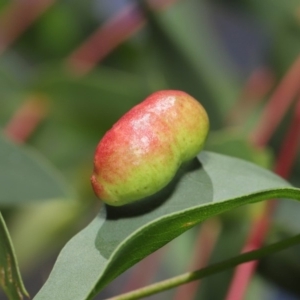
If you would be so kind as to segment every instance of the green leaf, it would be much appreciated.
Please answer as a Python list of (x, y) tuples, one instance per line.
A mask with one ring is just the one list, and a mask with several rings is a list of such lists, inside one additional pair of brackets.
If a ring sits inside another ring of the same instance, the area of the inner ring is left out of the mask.
[(34, 299), (39, 300), (57, 299), (66, 300), (77, 300), (90, 299), (106, 285), (121, 273), (148, 255), (164, 245), (185, 231), (204, 220), (221, 213), (243, 205), (256, 202), (275, 197), (282, 197), (300, 200), (300, 189), (291, 187), (290, 184), (273, 173), (245, 161), (209, 152), (202, 152), (191, 164), (180, 170), (170, 185), (154, 196), (123, 207), (115, 207), (103, 206), (98, 216), (82, 231), (69, 242), (62, 251), (47, 282)]
[(0, 183), (1, 187), (0, 194), (0, 205), (14, 205), (23, 203), (28, 201), (32, 201), (63, 198), (68, 198), (73, 197), (73, 193), (55, 169), (37, 153), (32, 150), (29, 150), (27, 147), (14, 144), (2, 136), (0, 134)]
[(1, 213), (0, 214), (0, 285), (9, 299), (12, 300), (20, 300), (24, 299), (24, 296), (29, 296), (27, 292), (24, 287), (20, 274), (12, 245), (8, 231)]
[(137, 289), (131, 292), (124, 293), (118, 296), (113, 297), (106, 300), (134, 300), (141, 299), (148, 296), (168, 290), (183, 284), (204, 278), (210, 275), (214, 275), (215, 273), (224, 271), (225, 270), (231, 269), (241, 264), (255, 260), (265, 257), (271, 253), (276, 253), (300, 243), (300, 234), (295, 236), (259, 249), (246, 252), (236, 256), (194, 271), (185, 273), (147, 286), (142, 288)]

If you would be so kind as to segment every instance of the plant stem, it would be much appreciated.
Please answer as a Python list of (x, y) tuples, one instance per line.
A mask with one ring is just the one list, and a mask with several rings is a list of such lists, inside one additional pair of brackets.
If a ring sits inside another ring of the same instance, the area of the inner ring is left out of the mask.
[(196, 280), (221, 272), (234, 267), (240, 264), (255, 260), (285, 249), (300, 243), (300, 234), (295, 236), (273, 244), (257, 250), (241, 254), (237, 256), (193, 272), (188, 272), (178, 276), (150, 285), (140, 289), (111, 298), (106, 300), (133, 300), (138, 299), (158, 293), (178, 286)]
[[(300, 145), (300, 135), (299, 131), (300, 121), (300, 96), (294, 110), (294, 115), (280, 149), (279, 154), (276, 160), (274, 168), (275, 173), (286, 179), (288, 178), (291, 172), (297, 156), (297, 151)], [(267, 235), (277, 203), (277, 200), (271, 200), (266, 202), (259, 218), (253, 220), (250, 232), (246, 240), (245, 246), (243, 247), (242, 252), (244, 252), (260, 248)], [(257, 264), (255, 261), (248, 264), (240, 266), (236, 269), (230, 286), (225, 300), (238, 299), (244, 299), (247, 288), (256, 268)], [(300, 72), (300, 58), (299, 56), (298, 68), (298, 72)], [(274, 134), (274, 132), (270, 132), (270, 134)]]
[(259, 121), (250, 138), (253, 144), (261, 147), (265, 147), (286, 113), (293, 102), (299, 91), (300, 73), (300, 54), (283, 78), (273, 93), (271, 97), (265, 107)]
[[(103, 25), (102, 25), (67, 58), (66, 63), (70, 70), (76, 72), (76, 74), (82, 76), (89, 72), (112, 51), (131, 36), (140, 30), (145, 25), (147, 21), (142, 11), (140, 11), (137, 5), (132, 4), (127, 6), (110, 19)], [(170, 0), (156, 1), (151, 0), (149, 4), (153, 10), (164, 10), (175, 1)]]
[(42, 13), (46, 11), (50, 6), (54, 4), (55, 0), (28, 0), (26, 1), (12, 1), (1, 11), (0, 18), (0, 38), (1, 42), (0, 47), (0, 55), (30, 26), (40, 17)]
[[(194, 247), (193, 253), (191, 253), (191, 257), (189, 265), (187, 270), (192, 270), (196, 268), (200, 269), (206, 267), (208, 263), (216, 244), (221, 232), (221, 228), (220, 219), (216, 218), (211, 218), (203, 222), (198, 233)], [(180, 286), (176, 291), (176, 292), (173, 296), (173, 300), (178, 300), (185, 299), (187, 294), (189, 299), (196, 299), (196, 293), (199, 288), (200, 282), (195, 282)]]
[(40, 123), (46, 116), (48, 112), (48, 100), (45, 96), (41, 95), (32, 95), (28, 98), (24, 102), (18, 109), (6, 125), (4, 129), (4, 133), (11, 139), (17, 143), (24, 143), (36, 129)]

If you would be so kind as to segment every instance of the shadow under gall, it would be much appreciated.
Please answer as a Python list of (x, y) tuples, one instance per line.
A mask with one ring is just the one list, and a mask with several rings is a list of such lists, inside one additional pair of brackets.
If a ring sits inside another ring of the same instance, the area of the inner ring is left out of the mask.
[(135, 217), (141, 215), (146, 214), (154, 210), (160, 206), (169, 199), (176, 189), (178, 183), (183, 176), (200, 168), (201, 168), (201, 164), (197, 158), (194, 159), (182, 165), (179, 169), (174, 177), (168, 185), (155, 194), (132, 203), (121, 206), (112, 206), (106, 205), (107, 217), (108, 220), (116, 220), (122, 218), (126, 218)]

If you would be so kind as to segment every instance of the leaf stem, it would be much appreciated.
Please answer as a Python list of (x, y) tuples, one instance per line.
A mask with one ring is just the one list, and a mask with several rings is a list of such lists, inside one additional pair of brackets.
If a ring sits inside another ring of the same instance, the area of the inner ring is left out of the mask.
[(36, 94), (31, 94), (17, 110), (6, 125), (4, 129), (4, 133), (12, 140), (17, 143), (24, 143), (36, 129), (41, 122), (46, 116), (48, 112), (48, 102), (45, 96)]
[(196, 271), (190, 272), (185, 273), (157, 283), (149, 285), (143, 288), (111, 298), (106, 300), (133, 300), (138, 299), (158, 293), (190, 282), (196, 280), (221, 272), (234, 267), (240, 264), (259, 259), (273, 253), (283, 250), (292, 246), (300, 243), (300, 234), (284, 240), (262, 248), (260, 249), (241, 254), (237, 256)]
[(40, 17), (42, 13), (46, 11), (50, 6), (54, 4), (55, 0), (29, 0), (25, 1), (12, 1), (1, 11), (0, 18), (0, 26), (1, 30), (0, 35), (1, 42), (0, 49), (0, 55), (30, 26), (34, 22)]
[(279, 124), (282, 120), (288, 109), (294, 101), (296, 96), (299, 91), (300, 62), (300, 55), (297, 58), (276, 88), (264, 109), (257, 126), (252, 133), (250, 138), (252, 143), (260, 147), (266, 146)]
[[(147, 22), (146, 18), (137, 5), (128, 5), (123, 9), (117, 13), (103, 25), (102, 25), (68, 57), (66, 61), (67, 66), (71, 71), (75, 71), (77, 75), (82, 76), (89, 72), (113, 50), (123, 42), (124, 42), (131, 36), (141, 29)], [(157, 10), (161, 10), (165, 9), (175, 1), (152, 1), (151, 8)]]
[[(207, 220), (203, 222), (198, 233), (194, 247), (193, 253), (191, 253), (191, 257), (187, 271), (188, 270), (192, 270), (196, 268), (200, 269), (207, 266), (210, 258), (215, 247), (221, 232), (221, 222), (219, 218), (214, 217)], [(180, 286), (176, 291), (176, 292), (173, 296), (173, 300), (178, 300), (185, 299), (188, 294), (190, 299), (196, 299), (196, 293), (199, 288), (200, 282), (195, 282)]]

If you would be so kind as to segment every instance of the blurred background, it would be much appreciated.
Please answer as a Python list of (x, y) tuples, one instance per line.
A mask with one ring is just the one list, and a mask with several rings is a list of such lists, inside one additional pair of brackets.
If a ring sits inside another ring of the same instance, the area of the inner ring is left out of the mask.
[[(52, 0), (0, 0), (0, 123), (3, 133), (0, 140), (0, 178), (1, 190), (9, 190), (0, 194), (0, 207), (10, 231), (26, 286), (33, 297), (45, 281), (61, 248), (77, 232), (92, 220), (101, 205), (92, 192), (89, 180), (92, 171), (94, 150), (103, 135), (120, 116), (151, 93), (161, 89), (177, 89), (186, 91), (201, 102), (210, 116), (211, 130), (205, 149), (242, 158), (273, 170), (300, 188), (300, 162), (298, 152), (300, 131), (300, 0), (229, 0), (155, 0), (141, 1), (119, 0), (58, 1)], [(291, 201), (279, 201), (276, 210), (265, 204), (247, 206), (210, 220), (190, 230), (128, 271), (106, 288), (96, 299), (102, 299), (221, 260), (239, 253), (252, 234), (259, 236), (262, 244), (298, 233), (300, 228), (300, 205)], [(247, 284), (243, 299), (300, 299), (300, 250), (296, 247), (263, 260)], [(148, 298), (153, 299), (229, 299), (228, 290), (234, 286), (234, 272), (230, 271)], [(17, 156), (25, 149), (31, 163), (20, 162), (16, 165), (23, 175), (17, 185), (7, 176), (9, 165), (3, 151), (8, 143), (12, 143)], [(30, 163), (38, 165), (48, 177), (49, 185), (40, 185), (32, 178), (41, 178), (37, 169), (29, 168)], [(263, 218), (271, 221), (271, 227), (264, 230), (255, 231), (257, 221)], [(10, 193), (18, 188), (21, 192), (12, 197)], [(39, 185), (40, 195), (32, 193)], [(7, 299), (1, 293), (0, 299)]]

